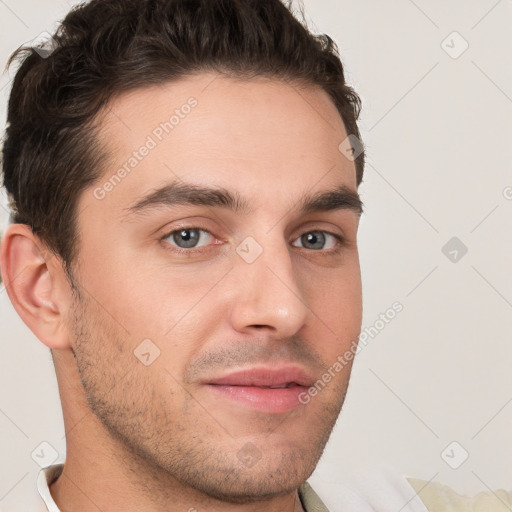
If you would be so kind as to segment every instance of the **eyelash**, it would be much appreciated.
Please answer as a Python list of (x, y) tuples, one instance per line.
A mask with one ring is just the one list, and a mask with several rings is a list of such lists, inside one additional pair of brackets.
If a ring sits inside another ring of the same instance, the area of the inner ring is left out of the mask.
[[(336, 241), (336, 245), (334, 248), (327, 250), (309, 250), (312, 252), (322, 256), (330, 256), (338, 254), (346, 245), (346, 241), (344, 237), (338, 234), (329, 231), (317, 229), (313, 229), (304, 232), (295, 239), (296, 240), (306, 234), (318, 232), (332, 236)], [(164, 244), (164, 248), (180, 255), (192, 257), (198, 254), (203, 253), (211, 249), (212, 245), (204, 246), (197, 248), (183, 249), (169, 243)], [(185, 226), (183, 227), (175, 228), (160, 238), (161, 243), (175, 233), (189, 230), (202, 231), (217, 239), (209, 230), (196, 226)], [(300, 249), (308, 250), (304, 247), (296, 247)], [(217, 246), (221, 244), (213, 244)]]

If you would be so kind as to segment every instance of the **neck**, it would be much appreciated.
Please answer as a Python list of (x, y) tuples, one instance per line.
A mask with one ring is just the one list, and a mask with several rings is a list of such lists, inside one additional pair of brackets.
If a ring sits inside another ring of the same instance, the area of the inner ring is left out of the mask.
[(98, 464), (86, 459), (78, 462), (69, 457), (60, 476), (50, 487), (50, 493), (60, 511), (71, 510), (78, 512), (91, 510), (133, 512), (143, 510), (149, 512), (199, 512), (205, 510), (213, 512), (305, 512), (297, 492), (272, 499), (248, 503), (228, 503), (206, 496), (195, 490), (181, 487), (170, 480), (167, 487), (163, 490), (161, 483), (147, 476), (151, 473), (144, 474), (142, 469), (135, 472), (130, 468), (131, 478), (111, 473), (109, 465)]

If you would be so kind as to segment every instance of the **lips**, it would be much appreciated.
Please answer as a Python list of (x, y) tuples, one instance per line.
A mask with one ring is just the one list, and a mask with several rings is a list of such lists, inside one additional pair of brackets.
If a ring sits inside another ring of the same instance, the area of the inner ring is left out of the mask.
[(273, 368), (265, 368), (261, 367), (241, 370), (222, 376), (213, 378), (203, 383), (218, 398), (223, 398), (241, 405), (266, 413), (281, 413), (289, 411), (300, 405), (299, 396), (306, 391), (313, 384), (314, 380), (305, 370), (294, 366), (285, 366)]

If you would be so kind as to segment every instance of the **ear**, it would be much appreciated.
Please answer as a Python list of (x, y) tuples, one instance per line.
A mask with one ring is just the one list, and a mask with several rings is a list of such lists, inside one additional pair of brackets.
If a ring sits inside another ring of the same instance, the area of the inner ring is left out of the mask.
[(22, 224), (12, 224), (7, 229), (2, 238), (0, 254), (0, 266), (2, 273), (2, 279), (9, 297), (15, 309), (24, 322), (45, 345), (52, 349), (63, 349), (71, 347), (71, 338), (64, 320), (64, 313), (68, 310), (71, 296), (71, 289), (64, 269), (59, 258), (49, 251), (37, 236), (33, 234), (29, 226)]

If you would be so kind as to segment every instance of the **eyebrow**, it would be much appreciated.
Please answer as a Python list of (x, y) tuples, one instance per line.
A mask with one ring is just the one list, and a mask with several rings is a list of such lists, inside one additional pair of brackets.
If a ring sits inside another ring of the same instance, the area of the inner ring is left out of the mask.
[[(183, 205), (193, 205), (225, 209), (248, 215), (254, 211), (247, 200), (241, 197), (237, 191), (231, 191), (223, 187), (215, 187), (201, 186), (184, 182), (172, 182), (149, 193), (127, 209), (125, 217), (129, 217), (143, 214), (159, 208)], [(303, 215), (314, 213), (341, 210), (351, 210), (359, 217), (363, 212), (363, 204), (357, 192), (344, 185), (341, 185), (333, 189), (317, 193), (305, 193), (301, 197), (296, 208)]]

